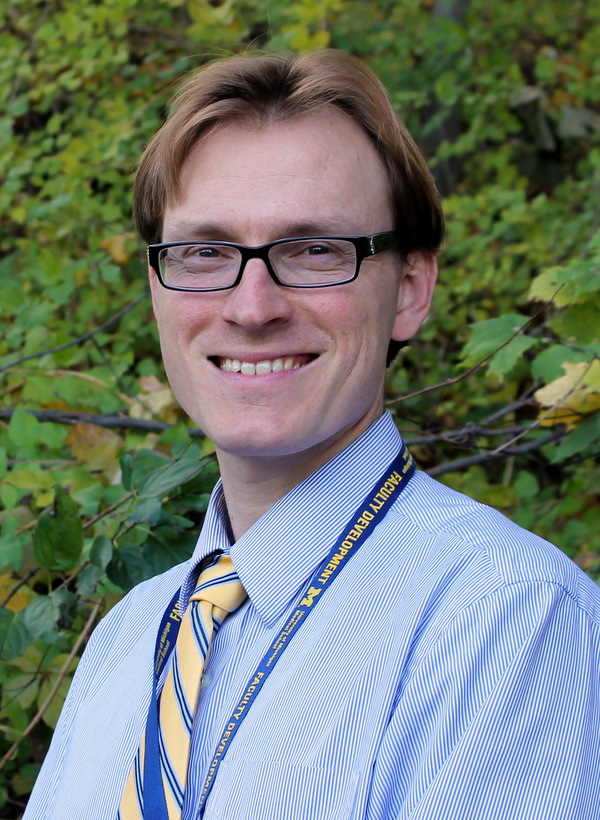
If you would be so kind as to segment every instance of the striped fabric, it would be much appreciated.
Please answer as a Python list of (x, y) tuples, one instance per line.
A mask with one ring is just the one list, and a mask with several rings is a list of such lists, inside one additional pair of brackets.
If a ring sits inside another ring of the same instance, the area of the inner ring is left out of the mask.
[[(204, 820), (535, 820), (597, 820), (600, 816), (600, 591), (562, 552), (493, 511), (417, 472), (390, 512), (321, 598), (319, 606), (291, 641), (232, 742), (207, 803)], [(329, 550), (340, 529), (401, 445), (391, 417), (386, 414), (353, 444), (283, 498), (236, 543), (229, 546), (221, 489), (216, 487), (192, 561), (138, 587), (105, 618), (93, 636), (79, 666), (45, 763), (25, 815), (25, 820), (115, 820), (124, 786), (137, 752), (148, 712), (154, 645), (161, 617), (177, 587), (183, 583), (181, 606), (186, 607), (199, 561), (216, 549), (228, 550), (249, 599), (223, 623), (214, 640), (192, 733), (189, 773), (181, 820), (197, 820), (198, 800), (219, 740), (253, 670), (307, 588), (311, 574)]]
[[(221, 555), (217, 560), (203, 570), (182, 619), (172, 661), (160, 696), (159, 709), (159, 737), (160, 765), (169, 820), (179, 820), (182, 811), (193, 722), (203, 674), (209, 659), (212, 640), (223, 620), (244, 602), (246, 595), (229, 556)], [(144, 735), (125, 789), (119, 813), (120, 820), (142, 820), (144, 815), (143, 772)]]

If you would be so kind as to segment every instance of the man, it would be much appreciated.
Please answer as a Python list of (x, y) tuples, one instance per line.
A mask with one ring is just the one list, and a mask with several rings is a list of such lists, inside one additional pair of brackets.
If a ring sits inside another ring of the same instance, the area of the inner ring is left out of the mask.
[[(424, 162), (375, 77), (347, 54), (320, 52), (293, 60), (271, 56), (239, 58), (214, 64), (191, 78), (176, 101), (174, 112), (143, 155), (136, 178), (135, 211), (140, 234), (149, 244), (149, 283), (168, 377), (183, 408), (216, 445), (221, 474), (192, 560), (133, 590), (98, 627), (83, 657), (25, 818), (41, 818), (220, 818), (224, 820), (332, 818), (594, 818), (600, 816), (600, 596), (598, 590), (561, 552), (492, 511), (418, 473), (382, 403), (386, 360), (419, 329), (430, 305), (443, 226), (439, 202)], [(191, 623), (207, 599), (189, 600), (195, 585), (235, 588), (235, 602), (209, 604), (205, 640)], [(198, 648), (205, 668), (186, 676)], [(189, 715), (170, 717), (170, 703), (184, 703)], [(168, 633), (181, 627), (175, 650)], [(183, 649), (184, 632), (197, 647)]]

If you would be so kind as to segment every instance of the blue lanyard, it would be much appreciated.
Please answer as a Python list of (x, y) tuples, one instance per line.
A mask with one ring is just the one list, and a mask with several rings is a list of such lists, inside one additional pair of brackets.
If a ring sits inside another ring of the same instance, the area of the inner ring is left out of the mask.
[[(382, 520), (415, 471), (417, 465), (404, 445), (402, 450), (384, 472), (353, 515), (327, 556), (313, 575), (308, 590), (281, 631), (269, 647), (256, 670), (249, 680), (241, 698), (227, 723), (212, 759), (200, 799), (199, 810), (200, 814), (212, 789), (219, 768), (234, 737), (265, 682), (283, 653), (290, 640), (319, 602), (321, 594), (335, 579), (342, 568)], [(169, 820), (160, 767), (159, 746), (159, 716), (157, 690), (159, 677), (174, 648), (181, 619), (178, 589), (162, 618), (156, 645), (152, 695), (147, 723), (144, 771), (144, 820)]]

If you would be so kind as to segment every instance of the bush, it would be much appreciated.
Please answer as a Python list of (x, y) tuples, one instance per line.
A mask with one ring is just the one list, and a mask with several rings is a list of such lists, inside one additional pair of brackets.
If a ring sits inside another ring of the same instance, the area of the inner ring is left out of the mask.
[(258, 0), (201, 3), (181, 0), (155, 5), (136, 0), (16, 0), (4, 6), (0, 45), (0, 80), (7, 103), (0, 120), (0, 230), (2, 402), (0, 406), (0, 681), (3, 687), (0, 708), (0, 814), (18, 817), (42, 760), (74, 668), (93, 625), (132, 585), (186, 558), (192, 550), (216, 473), (211, 443), (192, 429), (166, 385), (146, 292), (144, 253), (133, 233), (129, 194), (136, 160), (161, 121), (171, 95), (183, 75), (217, 55), (261, 48), (299, 52), (329, 46), (352, 51), (374, 68), (389, 89), (395, 106), (427, 153), (445, 202), (449, 233), (430, 323), (389, 372), (387, 400), (422, 467), (561, 545), (594, 578), (599, 574), (600, 308), (597, 298), (600, 262), (600, 109), (599, 62), (600, 11), (595, 5), (563, 0), (531, 6), (481, 1), (445, 4), (346, 0), (271, 0), (268, 17)]

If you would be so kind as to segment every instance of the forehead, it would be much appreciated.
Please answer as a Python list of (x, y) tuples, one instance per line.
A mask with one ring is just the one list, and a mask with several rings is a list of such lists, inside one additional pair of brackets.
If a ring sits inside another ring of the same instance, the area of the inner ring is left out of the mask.
[(220, 238), (229, 238), (259, 243), (299, 233), (312, 232), (362, 234), (391, 229), (393, 225), (389, 184), (384, 166), (368, 135), (347, 115), (333, 108), (326, 108), (293, 120), (262, 126), (236, 122), (215, 128), (193, 148), (181, 169), (179, 197), (165, 211), (163, 239), (190, 238), (189, 229), (201, 234), (211, 226), (219, 230)]

